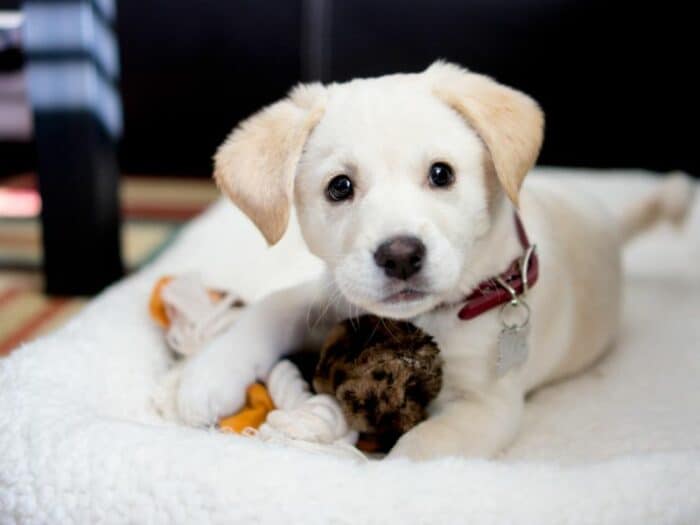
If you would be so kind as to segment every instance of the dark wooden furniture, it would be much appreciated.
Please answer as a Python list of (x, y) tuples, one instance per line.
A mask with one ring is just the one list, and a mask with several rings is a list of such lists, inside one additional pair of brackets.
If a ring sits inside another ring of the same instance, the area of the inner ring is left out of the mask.
[(34, 133), (42, 208), (41, 214), (45, 284), (47, 292), (54, 294), (94, 294), (124, 274), (120, 252), (119, 171), (116, 156), (116, 143), (122, 132), (121, 107), (117, 86), (119, 67), (117, 43), (113, 32), (114, 6), (113, 0), (28, 0), (22, 5), (25, 18), (22, 43), (26, 57), (27, 85), (34, 116)]

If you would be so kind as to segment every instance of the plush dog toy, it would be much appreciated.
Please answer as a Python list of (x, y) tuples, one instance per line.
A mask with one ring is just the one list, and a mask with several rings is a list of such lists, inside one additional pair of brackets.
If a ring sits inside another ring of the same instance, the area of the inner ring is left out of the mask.
[[(340, 448), (356, 441), (360, 432), (358, 447), (367, 452), (387, 452), (399, 437), (426, 417), (426, 405), (439, 394), (442, 382), (442, 372), (439, 351), (432, 338), (410, 323), (389, 320), (367, 315), (337, 324), (326, 337), (312, 380), (317, 396), (311, 393), (298, 368), (289, 361), (282, 361), (272, 370), (265, 385), (256, 383), (248, 388), (246, 406), (236, 413), (219, 421), (220, 429), (276, 440), (311, 441)], [(211, 337), (233, 322), (244, 303), (230, 294), (208, 290), (193, 275), (175, 278), (163, 278), (156, 285), (151, 296), (149, 307), (152, 318), (166, 330), (166, 340), (175, 352), (184, 356), (193, 354)]]
[(370, 315), (366, 315), (352, 320), (347, 320), (334, 327), (324, 343), (313, 381), (316, 392), (334, 395), (340, 404), (350, 427), (360, 432), (362, 448), (379, 451), (388, 451), (401, 435), (426, 418), (426, 407), (439, 393), (442, 383), (442, 371), (439, 351), (432, 338), (410, 323), (389, 320)]

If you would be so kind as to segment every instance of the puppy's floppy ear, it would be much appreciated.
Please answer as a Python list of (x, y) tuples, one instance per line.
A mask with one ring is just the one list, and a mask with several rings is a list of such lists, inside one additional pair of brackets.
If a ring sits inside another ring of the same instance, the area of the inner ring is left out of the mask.
[(245, 120), (232, 132), (218, 149), (214, 157), (214, 176), (220, 188), (257, 226), (269, 244), (275, 244), (283, 235), (288, 225), (293, 197), (293, 185), (298, 162), (307, 139), (312, 129), (320, 120), (323, 114), (325, 99), (325, 88), (319, 84), (299, 85), (292, 90), (287, 98), (269, 106)]
[(510, 200), (517, 206), (520, 187), (525, 176), (535, 163), (543, 140), (544, 115), (536, 102), (525, 94), (502, 85), (488, 77), (472, 73), (454, 64), (438, 61), (430, 66), (425, 72), (434, 93), (447, 104), (458, 112), (479, 135), (488, 149), (499, 181)]

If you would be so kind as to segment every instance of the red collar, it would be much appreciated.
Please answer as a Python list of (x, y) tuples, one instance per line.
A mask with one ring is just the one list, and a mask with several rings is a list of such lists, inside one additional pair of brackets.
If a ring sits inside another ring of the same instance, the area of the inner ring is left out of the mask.
[[(510, 287), (518, 297), (525, 292), (537, 282), (539, 266), (537, 255), (528, 238), (519, 216), (515, 212), (514, 216), (516, 229), (519, 241), (524, 251), (523, 255), (513, 260), (508, 268), (497, 276), (488, 279), (479, 283), (474, 291), (466, 297), (464, 306), (458, 311), (458, 317), (463, 320), (472, 319), (487, 311), (504, 304), (514, 299), (513, 293), (498, 282), (498, 278)], [(523, 277), (523, 265), (527, 266), (524, 280)], [(529, 262), (527, 256), (530, 251)]]

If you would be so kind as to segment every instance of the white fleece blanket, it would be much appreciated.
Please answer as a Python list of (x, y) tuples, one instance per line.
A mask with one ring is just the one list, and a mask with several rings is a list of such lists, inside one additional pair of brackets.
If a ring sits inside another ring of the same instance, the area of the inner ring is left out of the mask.
[[(154, 280), (163, 274), (198, 270), (209, 284), (231, 287), (250, 299), (319, 270), (319, 263), (299, 252), (296, 229), (278, 246), (268, 252), (261, 238), (235, 208), (222, 202), (192, 223), (157, 262), (98, 297), (67, 327), (19, 350), (0, 362), (0, 523), (389, 523), (552, 523), (585, 524), (700, 523), (700, 205), (696, 204), (687, 229), (679, 234), (662, 225), (628, 247), (625, 312), (620, 342), (615, 351), (585, 375), (537, 392), (528, 403), (523, 429), (516, 444), (496, 461), (449, 459), (420, 464), (392, 460), (365, 464), (262, 443), (246, 438), (179, 426), (160, 420), (148, 403), (152, 389), (170, 363), (161, 332), (150, 322), (145, 305)], [(593, 191), (617, 207), (649, 190), (653, 181), (643, 174), (562, 173), (549, 170), (534, 176), (561, 176), (573, 191)]]

